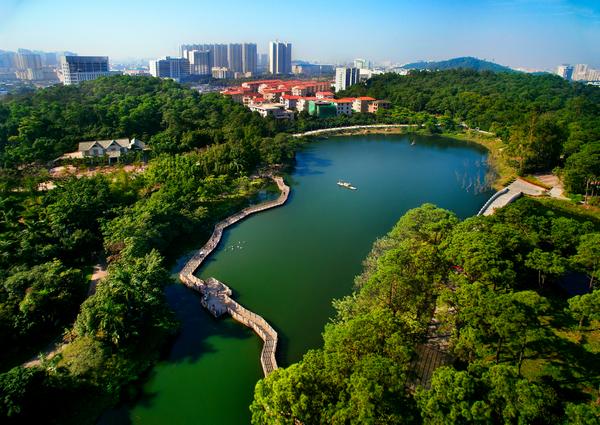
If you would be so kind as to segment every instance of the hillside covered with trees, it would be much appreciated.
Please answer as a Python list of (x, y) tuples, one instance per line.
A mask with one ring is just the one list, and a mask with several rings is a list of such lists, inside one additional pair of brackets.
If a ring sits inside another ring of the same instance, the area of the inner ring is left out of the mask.
[[(282, 134), (271, 137), (270, 123), (218, 95), (201, 96), (172, 82), (153, 79), (119, 77), (94, 81), (75, 87), (56, 87), (0, 103), (0, 108), (11, 116), (0, 125), (10, 141), (3, 145), (4, 163), (14, 164), (0, 170), (0, 334), (4, 349), (0, 353), (0, 416), (2, 423), (92, 423), (105, 408), (134, 395), (140, 378), (158, 358), (166, 342), (177, 332), (177, 324), (166, 302), (164, 287), (172, 282), (167, 267), (186, 248), (181, 242), (200, 243), (212, 232), (213, 223), (246, 206), (268, 181), (248, 177), (260, 167), (290, 162), (298, 142)], [(131, 174), (117, 168), (108, 175), (55, 180), (55, 189), (42, 191), (37, 182), (48, 177), (34, 164), (54, 157), (77, 141), (79, 132), (87, 137), (145, 136), (153, 149), (153, 157), (143, 173)], [(108, 260), (108, 275), (95, 289), (89, 286), (90, 269), (102, 256)], [(31, 367), (20, 366), (58, 341), (58, 353)], [(136, 129), (125, 122), (128, 115)], [(137, 113), (148, 116), (146, 123)], [(89, 106), (83, 115), (76, 112)]]
[(9, 96), (0, 103), (0, 163), (5, 168), (13, 165), (39, 161), (43, 162), (55, 159), (66, 152), (75, 151), (79, 141), (108, 139), (122, 137), (142, 139), (156, 152), (183, 152), (228, 140), (274, 135), (277, 129), (274, 121), (265, 121), (242, 106), (233, 103), (216, 93), (200, 96), (198, 92), (184, 88), (175, 82), (148, 77), (136, 77), (118, 76), (101, 78), (95, 81), (77, 86), (55, 86), (29, 94)]
[[(517, 424), (595, 424), (600, 414), (598, 398), (600, 348), (598, 326), (600, 322), (600, 290), (567, 299), (554, 283), (568, 270), (578, 270), (588, 275), (591, 283), (599, 277), (597, 260), (600, 256), (600, 224), (578, 216), (568, 216), (529, 199), (523, 199), (490, 217), (473, 217), (460, 222), (453, 213), (427, 204), (406, 213), (388, 235), (377, 241), (364, 263), (364, 272), (356, 278), (354, 293), (334, 303), (337, 313), (323, 333), (323, 348), (309, 351), (300, 362), (276, 371), (258, 383), (251, 408), (253, 423), (302, 424), (338, 423), (409, 424)], [(429, 388), (411, 386), (417, 357), (421, 354), (419, 345), (427, 341), (429, 325), (433, 313), (450, 334), (449, 343), (452, 361), (435, 371)]]
[(446, 60), (438, 61), (424, 61), (411, 63), (403, 65), (402, 68), (412, 70), (423, 70), (440, 71), (456, 69), (467, 69), (477, 71), (506, 72), (516, 72), (508, 67), (484, 60), (473, 57), (459, 57)]
[(566, 81), (557, 76), (508, 73), (479, 72), (468, 70), (452, 70), (442, 72), (415, 71), (406, 76), (387, 74), (376, 76), (365, 83), (350, 87), (340, 96), (370, 96), (380, 99), (389, 99), (395, 106), (378, 117), (382, 122), (409, 121), (417, 113), (436, 117), (434, 122), (441, 125), (441, 129), (452, 130), (463, 122), (470, 127), (493, 132), (502, 138), (508, 153), (513, 159), (514, 166), (522, 173), (551, 170), (561, 166), (567, 188), (574, 193), (584, 193), (586, 179), (600, 176), (600, 88)]
[[(249, 204), (267, 182), (251, 177), (260, 168), (292, 163), (299, 142), (288, 133), (312, 128), (368, 123), (423, 123), (427, 132), (460, 131), (460, 123), (499, 133), (521, 171), (561, 167), (570, 190), (578, 193), (589, 177), (600, 175), (600, 89), (567, 83), (553, 76), (481, 73), (463, 70), (380, 76), (352, 88), (346, 94), (389, 98), (395, 106), (376, 115), (358, 114), (321, 120), (301, 114), (293, 123), (264, 119), (219, 94), (201, 95), (171, 81), (140, 77), (111, 76), (71, 87), (55, 87), (0, 99), (0, 341), (0, 417), (3, 423), (91, 423), (104, 408), (134, 397), (138, 384), (178, 328), (162, 290), (169, 284), (168, 265), (184, 248), (182, 241), (202, 245), (215, 222)], [(306, 422), (442, 423), (439, 415), (451, 415), (458, 423), (477, 421), (541, 422), (566, 416), (586, 418), (596, 413), (590, 401), (597, 376), (597, 291), (568, 301), (556, 294), (553, 283), (569, 269), (588, 274), (592, 286), (598, 278), (598, 224), (525, 199), (490, 218), (473, 218), (460, 223), (452, 213), (428, 205), (407, 214), (387, 237), (376, 243), (352, 296), (336, 302), (337, 315), (324, 332), (325, 348), (309, 352), (301, 363), (280, 370), (258, 384), (252, 411), (255, 422), (289, 423), (295, 419)], [(138, 137), (150, 146), (152, 159), (143, 173), (128, 173), (118, 168), (108, 175), (57, 179), (53, 190), (41, 190), (48, 162), (76, 148), (78, 141), (119, 137)], [(430, 389), (409, 393), (405, 389), (413, 361), (435, 307), (453, 313), (444, 319), (454, 330), (451, 342), (456, 362), (436, 373)], [(108, 277), (96, 288), (89, 288), (90, 271), (102, 256), (108, 261)], [(21, 365), (59, 340), (59, 354), (30, 368)], [(505, 388), (518, 388), (516, 401)]]

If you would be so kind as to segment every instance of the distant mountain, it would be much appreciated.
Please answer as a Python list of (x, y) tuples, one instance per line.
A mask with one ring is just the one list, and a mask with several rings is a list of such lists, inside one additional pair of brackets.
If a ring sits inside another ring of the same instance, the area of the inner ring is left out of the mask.
[(440, 70), (457, 69), (461, 68), (466, 69), (471, 69), (479, 71), (506, 72), (517, 72), (508, 67), (473, 57), (461, 57), (459, 58), (455, 58), (443, 61), (421, 62), (410, 63), (402, 66), (403, 69), (432, 70)]

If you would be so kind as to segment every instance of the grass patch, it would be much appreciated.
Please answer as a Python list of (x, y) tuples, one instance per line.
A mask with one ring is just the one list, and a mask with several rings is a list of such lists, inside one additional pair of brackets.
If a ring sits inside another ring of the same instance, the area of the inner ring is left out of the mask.
[(572, 201), (546, 197), (539, 197), (535, 200), (546, 207), (562, 214), (566, 216), (581, 220), (588, 220), (595, 224), (597, 227), (600, 226), (600, 208), (593, 206), (579, 204)]
[(521, 176), (520, 179), (530, 183), (548, 190), (552, 189), (552, 186), (550, 186), (544, 183), (536, 177), (532, 175), (527, 175), (525, 176)]

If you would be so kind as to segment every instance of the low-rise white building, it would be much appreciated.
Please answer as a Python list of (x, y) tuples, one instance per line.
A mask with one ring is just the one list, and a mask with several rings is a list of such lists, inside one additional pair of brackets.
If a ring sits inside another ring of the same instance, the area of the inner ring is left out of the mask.
[(234, 77), (234, 73), (227, 67), (213, 67), (212, 70), (212, 77), (216, 79), (231, 79)]
[(249, 109), (254, 112), (258, 112), (263, 118), (269, 117), (273, 117), (277, 119), (293, 119), (294, 115), (292, 111), (289, 111), (285, 109), (283, 104), (273, 103), (265, 103), (263, 104), (254, 104), (248, 105)]
[(312, 101), (317, 100), (317, 97), (301, 97), (297, 100), (296, 104), (296, 108), (297, 112), (308, 111), (309, 102), (312, 100)]
[(138, 139), (133, 138), (132, 140), (126, 139), (118, 139), (95, 141), (79, 142), (78, 152), (80, 153), (80, 157), (95, 157), (108, 156), (111, 158), (117, 158), (124, 154), (134, 150), (142, 151), (147, 149), (145, 143)]
[(352, 109), (354, 99), (350, 98), (344, 98), (342, 99), (327, 99), (327, 101), (331, 102), (336, 104), (337, 114), (338, 115), (351, 115), (353, 111), (353, 107)]
[(292, 110), (296, 109), (296, 107), (297, 103), (301, 96), (297, 96), (284, 94), (280, 98), (280, 103), (284, 104), (285, 109)]
[(354, 112), (361, 113), (368, 113), (369, 105), (376, 100), (375, 98), (363, 96), (364, 97), (359, 97), (355, 98), (352, 105), (352, 110), (353, 108)]

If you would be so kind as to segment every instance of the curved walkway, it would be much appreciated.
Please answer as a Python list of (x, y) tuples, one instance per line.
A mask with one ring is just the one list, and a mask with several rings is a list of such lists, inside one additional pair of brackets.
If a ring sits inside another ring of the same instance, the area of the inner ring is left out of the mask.
[(228, 286), (213, 278), (203, 280), (193, 275), (206, 259), (217, 247), (222, 237), (224, 229), (242, 220), (250, 215), (272, 208), (283, 205), (288, 199), (290, 189), (281, 177), (271, 177), (276, 183), (281, 192), (280, 196), (275, 200), (248, 207), (218, 223), (215, 227), (213, 233), (207, 242), (184, 266), (179, 274), (180, 280), (187, 286), (199, 292), (202, 296), (202, 305), (207, 308), (216, 318), (227, 312), (237, 321), (251, 328), (264, 341), (260, 359), (265, 377), (277, 368), (275, 356), (278, 338), (277, 333), (264, 318), (248, 310), (231, 298), (232, 292)]
[(534, 196), (540, 196), (547, 193), (546, 189), (521, 179), (517, 179), (512, 183), (492, 196), (479, 212), (477, 215), (482, 215), (487, 216), (493, 214), (496, 209), (501, 208), (513, 202), (524, 194)]
[(355, 130), (382, 129), (402, 128), (421, 127), (419, 124), (376, 124), (372, 125), (360, 125), (340, 127), (320, 129), (299, 133), (293, 134), (293, 137), (299, 137), (312, 136), (334, 132), (338, 131)]

